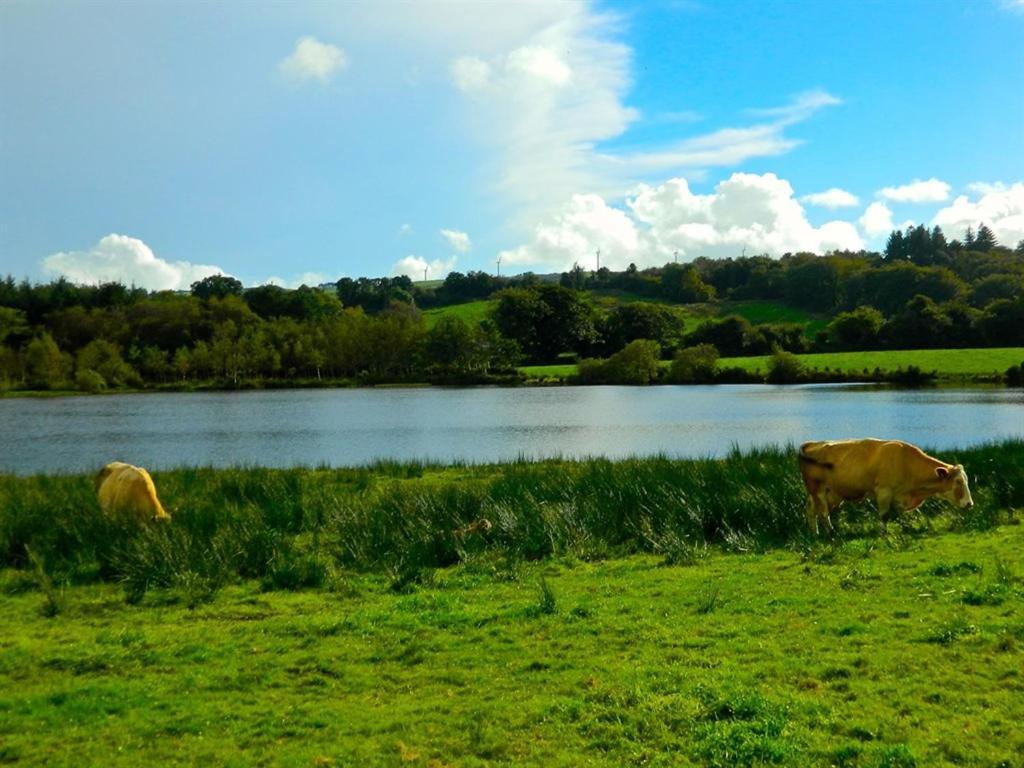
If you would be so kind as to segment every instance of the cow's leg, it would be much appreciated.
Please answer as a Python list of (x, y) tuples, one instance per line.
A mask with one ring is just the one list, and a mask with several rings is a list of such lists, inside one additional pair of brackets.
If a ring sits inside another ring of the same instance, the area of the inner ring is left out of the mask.
[(884, 489), (877, 489), (875, 495), (880, 521), (880, 527), (882, 534), (888, 530), (886, 525), (892, 504), (893, 500), (892, 492)]
[(817, 536), (819, 532), (818, 527), (818, 518), (817, 503), (813, 495), (808, 495), (806, 514), (808, 526), (812, 535)]

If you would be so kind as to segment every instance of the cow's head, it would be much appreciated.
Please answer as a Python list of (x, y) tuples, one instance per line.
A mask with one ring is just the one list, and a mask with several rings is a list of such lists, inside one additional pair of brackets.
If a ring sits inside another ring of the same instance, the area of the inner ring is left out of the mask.
[(942, 489), (938, 495), (947, 500), (961, 507), (973, 507), (973, 502), (966, 474), (963, 465), (958, 464), (954, 466), (938, 466), (935, 471), (942, 484)]

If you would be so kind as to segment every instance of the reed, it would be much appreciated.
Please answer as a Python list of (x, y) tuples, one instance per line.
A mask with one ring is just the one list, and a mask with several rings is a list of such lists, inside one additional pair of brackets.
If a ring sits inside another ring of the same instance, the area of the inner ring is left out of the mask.
[[(187, 469), (153, 474), (163, 499), (173, 515), (172, 525), (153, 527), (111, 520), (99, 511), (90, 476), (0, 476), (0, 567), (30, 569), (27, 552), (33, 552), (55, 584), (116, 580), (124, 584), (128, 600), (139, 600), (152, 587), (179, 588), (200, 599), (225, 584), (245, 579), (258, 579), (266, 590), (328, 587), (344, 570), (389, 573), (397, 588), (422, 578), (430, 570), (476, 559), (504, 559), (513, 573), (515, 563), (569, 553), (584, 560), (635, 552), (658, 553), (671, 565), (696, 562), (711, 544), (733, 551), (756, 552), (783, 546), (806, 546), (804, 495), (792, 447), (733, 452), (721, 459), (676, 460), (661, 456), (620, 460), (556, 460), (473, 466), (390, 462), (352, 469)], [(942, 458), (967, 465), (976, 506), (966, 512), (930, 501), (916, 519), (920, 522), (938, 515), (954, 530), (979, 530), (994, 526), (1024, 504), (1024, 441), (1018, 440), (941, 453)], [(871, 505), (853, 505), (840, 511), (840, 536), (874, 536), (876, 521)]]

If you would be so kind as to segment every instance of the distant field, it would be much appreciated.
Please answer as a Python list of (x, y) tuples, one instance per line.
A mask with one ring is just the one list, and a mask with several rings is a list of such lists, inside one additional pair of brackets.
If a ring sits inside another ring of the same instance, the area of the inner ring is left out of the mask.
[(477, 324), (487, 317), (488, 312), (495, 306), (496, 302), (492, 300), (476, 301), (425, 310), (423, 314), (427, 329), (432, 328), (442, 316), (456, 316), (468, 324)]
[[(888, 351), (830, 353), (799, 355), (800, 360), (808, 367), (822, 370), (827, 367), (833, 370), (852, 372), (873, 371), (876, 367), (884, 371), (914, 365), (927, 372), (934, 370), (943, 376), (1001, 374), (1012, 365), (1019, 365), (1024, 359), (1024, 348), (1006, 348)], [(767, 371), (769, 356), (722, 358), (719, 366), (728, 367), (739, 367), (749, 371)]]
[[(914, 365), (926, 372), (937, 371), (940, 376), (980, 376), (1002, 374), (1012, 365), (1019, 365), (1024, 359), (1024, 347), (1011, 348), (891, 351), (829, 353), (798, 355), (799, 359), (809, 368), (858, 373), (866, 369), (871, 373), (876, 367), (883, 371), (890, 371)], [(565, 378), (576, 373), (577, 365), (548, 365), (544, 366), (526, 366), (519, 369), (529, 378)], [(723, 357), (719, 362), (719, 367), (737, 367), (749, 371), (767, 372), (769, 356)], [(670, 365), (667, 361), (662, 361), (664, 366)]]
[(828, 319), (813, 315), (799, 309), (791, 307), (781, 303), (764, 301), (750, 301), (746, 302), (725, 302), (719, 305), (718, 315), (738, 314), (755, 324), (766, 323), (793, 323), (805, 326), (808, 336), (812, 337), (819, 331), (824, 329), (828, 323)]

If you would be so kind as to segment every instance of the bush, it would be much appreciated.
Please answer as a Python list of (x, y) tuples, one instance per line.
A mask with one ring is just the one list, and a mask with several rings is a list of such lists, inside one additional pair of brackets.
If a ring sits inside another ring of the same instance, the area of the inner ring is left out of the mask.
[(586, 384), (610, 384), (643, 385), (649, 384), (656, 380), (660, 373), (660, 347), (657, 342), (646, 340), (636, 340), (604, 361), (592, 359), (580, 360), (576, 376), (578, 382)]
[(698, 383), (712, 383), (715, 379), (716, 369), (719, 356), (718, 351), (712, 344), (701, 344), (680, 350), (676, 355), (669, 371), (668, 378), (671, 383), (681, 384)]
[(781, 350), (775, 350), (769, 363), (769, 369), (766, 379), (769, 383), (780, 384), (795, 383), (801, 380), (804, 374), (803, 365), (795, 354)]
[(75, 379), (76, 388), (84, 392), (96, 393), (106, 389), (106, 383), (103, 377), (97, 371), (90, 369), (82, 369), (76, 372)]

